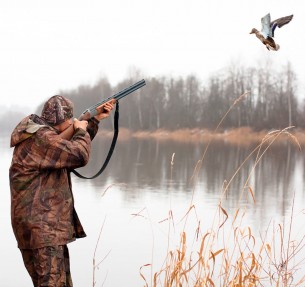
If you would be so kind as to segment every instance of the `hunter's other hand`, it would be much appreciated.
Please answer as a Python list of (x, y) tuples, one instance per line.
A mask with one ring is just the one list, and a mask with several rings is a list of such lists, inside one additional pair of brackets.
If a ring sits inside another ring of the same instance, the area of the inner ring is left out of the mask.
[(75, 131), (77, 128), (81, 128), (81, 129), (85, 130), (87, 129), (88, 121), (84, 120), (81, 120), (81, 121), (75, 118), (73, 122), (73, 126)]
[(109, 113), (113, 110), (114, 106), (114, 103), (116, 102), (110, 101), (103, 104), (96, 108), (98, 114), (95, 116), (95, 120), (96, 119), (99, 121), (106, 118), (111, 114)]

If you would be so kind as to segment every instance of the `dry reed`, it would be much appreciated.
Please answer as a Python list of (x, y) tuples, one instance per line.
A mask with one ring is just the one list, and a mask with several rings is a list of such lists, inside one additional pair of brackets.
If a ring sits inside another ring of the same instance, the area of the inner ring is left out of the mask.
[[(272, 131), (266, 134), (261, 133), (255, 134), (248, 128), (220, 133), (219, 128), (231, 110), (249, 94), (244, 92), (230, 107), (213, 132), (198, 130), (182, 130), (171, 133), (161, 130), (154, 133), (144, 132), (133, 134), (125, 130), (122, 136), (125, 140), (131, 137), (165, 139), (181, 141), (185, 139), (207, 143), (202, 156), (196, 163), (192, 177), (194, 188), (189, 207), (181, 220), (184, 223), (177, 249), (170, 249), (168, 233), (167, 251), (165, 255), (164, 263), (160, 268), (155, 267), (153, 262), (141, 266), (139, 271), (145, 287), (188, 287), (209, 287), (213, 286), (226, 287), (277, 286), (275, 287), (304, 286), (305, 278), (303, 274), (296, 280), (296, 275), (300, 273), (300, 269), (305, 259), (300, 256), (305, 244), (305, 235), (298, 239), (292, 240), (292, 231), (294, 216), (294, 197), (292, 205), (290, 221), (288, 226), (280, 223), (269, 226), (263, 235), (256, 236), (250, 226), (244, 226), (243, 221), (248, 209), (239, 204), (232, 215), (226, 210), (223, 204), (230, 186), (245, 164), (255, 157), (254, 165), (245, 181), (240, 197), (240, 204), (246, 197), (247, 203), (256, 204), (255, 193), (249, 183), (254, 171), (271, 146), (288, 138), (301, 150), (301, 142), (305, 142), (305, 137), (300, 133), (291, 133), (292, 126), (281, 130)], [(196, 211), (196, 207), (193, 201), (196, 184), (200, 175), (200, 171), (211, 142), (217, 140), (222, 140), (234, 144), (241, 144), (258, 143), (235, 171), (230, 179), (225, 181), (219, 197), (219, 202), (209, 229), (203, 232)], [(194, 235), (187, 234), (186, 228), (189, 222), (189, 217), (194, 214), (197, 225)], [(174, 217), (171, 206), (167, 218), (158, 222), (162, 223), (166, 221), (175, 229)], [(95, 286), (95, 271), (105, 258), (98, 263), (95, 262), (95, 249), (93, 261), (93, 286)], [(171, 171), (170, 175), (172, 180), (175, 154), (173, 152), (170, 164)], [(132, 216), (137, 217), (145, 217), (142, 210)], [(150, 271), (150, 280), (144, 274), (148, 267)], [(153, 273), (154, 268), (159, 270)], [(99, 235), (97, 246), (100, 239)]]
[[(254, 157), (255, 161), (249, 175), (245, 180), (244, 187), (241, 193), (240, 201), (246, 198), (249, 204), (249, 197), (252, 204), (256, 204), (255, 193), (249, 184), (252, 174), (271, 146), (285, 135), (301, 150), (301, 146), (296, 136), (290, 132), (292, 126), (281, 130), (273, 131), (264, 136), (260, 143), (254, 148), (232, 175), (231, 179), (225, 182), (220, 194), (218, 207), (216, 211), (210, 228), (206, 232), (201, 232), (200, 221), (196, 216), (198, 226), (194, 235), (192, 236), (195, 240), (189, 245), (186, 227), (191, 213), (196, 213), (196, 207), (192, 198), (188, 209), (183, 217), (184, 223), (178, 247), (172, 250), (168, 249), (163, 265), (154, 273), (149, 283), (144, 274), (145, 268), (149, 267), (152, 271), (152, 264), (145, 264), (140, 269), (140, 275), (144, 281), (144, 287), (174, 287), (184, 287), (188, 286), (197, 287), (224, 286), (228, 287), (273, 286), (279, 287), (296, 286), (304, 286), (305, 276), (296, 279), (296, 275), (305, 259), (298, 257), (304, 247), (305, 235), (299, 241), (291, 239), (294, 214), (294, 197), (292, 205), (290, 221), (288, 225), (278, 224), (273, 226), (269, 225), (264, 235), (255, 236), (252, 228), (243, 224), (243, 219), (248, 209), (239, 204), (232, 217), (224, 208), (223, 203), (233, 180), (248, 161)], [(195, 188), (205, 156), (212, 141), (215, 137), (210, 136), (202, 156), (195, 166), (192, 178), (194, 184), (193, 195), (194, 197)], [(235, 105), (247, 96), (247, 92), (238, 98), (232, 105), (219, 123), (213, 133), (216, 134), (221, 124)], [(171, 169), (175, 168), (172, 155)], [(170, 218), (173, 219), (172, 212)]]
[[(101, 260), (100, 259), (97, 263), (96, 258), (96, 254), (97, 250), (101, 237), (102, 232), (105, 224), (106, 218), (105, 218), (102, 224), (99, 234), (97, 242), (95, 248), (93, 256), (93, 273), (93, 277), (92, 278), (93, 282), (92, 286), (95, 287), (96, 285), (96, 280), (95, 273), (98, 268), (99, 270), (99, 267), (104, 261), (108, 256), (110, 254), (110, 250)], [(106, 279), (106, 276), (102, 285), (103, 286)]]

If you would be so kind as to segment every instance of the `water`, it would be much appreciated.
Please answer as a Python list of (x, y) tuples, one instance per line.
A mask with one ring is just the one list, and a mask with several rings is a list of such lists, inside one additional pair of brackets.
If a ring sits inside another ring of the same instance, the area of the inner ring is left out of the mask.
[[(200, 221), (200, 230), (203, 235), (212, 225), (223, 189), (229, 183), (221, 204), (231, 221), (237, 208), (247, 209), (242, 224), (251, 227), (252, 232), (259, 234), (264, 231), (271, 222), (289, 224), (294, 196), (294, 225), (297, 230), (305, 230), (303, 225), (304, 187), (304, 153), (297, 150), (292, 144), (274, 145), (264, 156), (253, 171), (255, 154), (243, 163), (254, 147), (234, 147), (230, 145), (211, 143), (197, 176), (196, 167), (204, 152), (206, 144), (185, 144), (166, 141), (119, 139), (114, 155), (106, 170), (99, 178), (92, 180), (81, 180), (72, 175), (76, 208), (87, 235), (86, 239), (81, 239), (69, 245), (73, 281), (75, 287), (93, 286), (93, 275), (97, 286), (144, 286), (145, 282), (139, 273), (143, 273), (150, 286), (151, 273), (161, 270), (168, 247), (173, 250), (178, 246), (181, 231), (186, 229), (190, 248), (196, 236), (196, 231)], [(3, 136), (0, 142), (2, 154), (1, 175), (1, 183), (2, 189), (0, 201), (1, 234), (0, 281), (2, 287), (31, 286), (31, 282), (25, 270), (10, 224), (10, 202), (8, 172), (12, 151), (9, 147), (9, 139)], [(96, 172), (103, 162), (110, 140), (99, 137), (94, 142), (94, 150), (89, 165), (79, 172), (89, 176)], [(94, 253), (96, 263), (100, 263), (98, 269), (93, 270)], [(235, 171), (242, 165), (240, 171), (234, 176)]]

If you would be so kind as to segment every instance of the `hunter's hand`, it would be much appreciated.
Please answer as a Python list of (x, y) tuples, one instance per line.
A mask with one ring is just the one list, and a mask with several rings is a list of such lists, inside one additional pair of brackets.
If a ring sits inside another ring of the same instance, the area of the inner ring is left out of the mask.
[(99, 121), (108, 117), (109, 116), (111, 111), (113, 110), (115, 101), (109, 101), (96, 108), (98, 114), (95, 116), (95, 120), (96, 119)]
[(84, 120), (81, 120), (81, 121), (75, 118), (74, 117), (73, 124), (74, 130), (78, 129), (76, 128), (80, 128), (84, 130), (86, 130), (87, 129), (88, 121)]

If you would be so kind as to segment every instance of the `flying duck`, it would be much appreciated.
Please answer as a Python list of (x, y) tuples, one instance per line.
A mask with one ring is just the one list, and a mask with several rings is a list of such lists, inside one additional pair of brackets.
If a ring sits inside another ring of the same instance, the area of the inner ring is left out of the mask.
[(261, 31), (258, 31), (255, 27), (251, 30), (250, 34), (255, 34), (258, 39), (265, 45), (268, 50), (272, 50), (276, 51), (279, 50), (280, 46), (274, 41), (274, 32), (276, 28), (277, 27), (281, 28), (283, 26), (287, 24), (292, 20), (293, 16), (293, 15), (282, 17), (271, 22), (270, 12), (268, 14), (261, 18), (262, 27)]

